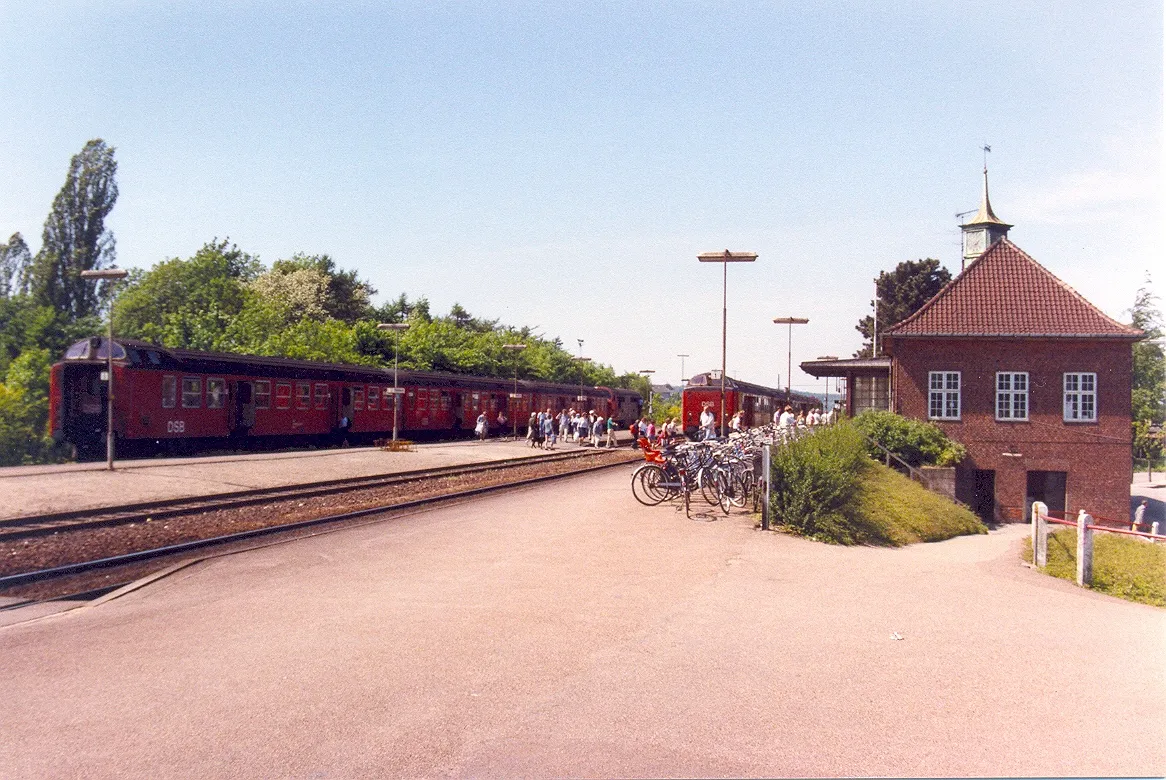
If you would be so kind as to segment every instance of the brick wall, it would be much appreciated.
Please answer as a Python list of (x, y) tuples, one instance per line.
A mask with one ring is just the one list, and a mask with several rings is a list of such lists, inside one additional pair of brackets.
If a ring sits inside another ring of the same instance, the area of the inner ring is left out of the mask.
[[(928, 420), (928, 375), (930, 371), (961, 371), (961, 419), (957, 421), (934, 420), (947, 434), (968, 448), (969, 457), (960, 468), (994, 470), (997, 516), (1001, 519), (1019, 519), (1024, 510), (1028, 471), (1066, 472), (1066, 510), (1074, 515), (1080, 507), (1093, 514), (1122, 520), (1129, 516), (1129, 490), (1132, 474), (1130, 443), (1130, 399), (1132, 375), (1132, 350), (1130, 341), (1001, 339), (897, 339), (893, 342), (893, 409), (904, 416)], [(1067, 372), (1097, 373), (1097, 422), (1064, 422), (1063, 418), (1063, 374)], [(1029, 372), (1029, 421), (996, 421), (995, 416), (997, 371)]]

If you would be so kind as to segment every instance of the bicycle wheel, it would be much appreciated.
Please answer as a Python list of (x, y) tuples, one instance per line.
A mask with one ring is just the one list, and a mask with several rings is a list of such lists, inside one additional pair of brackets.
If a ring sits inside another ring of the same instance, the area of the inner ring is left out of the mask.
[(645, 464), (632, 473), (631, 484), (633, 494), (640, 503), (649, 506), (657, 505), (667, 498), (668, 493), (667, 489), (659, 487), (660, 483), (666, 481), (666, 476), (661, 468), (653, 464)]
[(732, 505), (739, 508), (744, 507), (748, 499), (748, 488), (745, 479), (742, 474), (736, 473), (729, 476), (727, 494)]
[(701, 467), (697, 473), (697, 482), (701, 495), (705, 502), (711, 505), (717, 505), (720, 501), (722, 483), (718, 479), (719, 471), (710, 467)]

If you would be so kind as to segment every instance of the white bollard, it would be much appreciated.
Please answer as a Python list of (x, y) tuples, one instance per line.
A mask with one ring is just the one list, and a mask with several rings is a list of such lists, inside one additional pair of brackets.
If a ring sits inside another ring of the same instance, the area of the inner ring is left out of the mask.
[(1039, 568), (1044, 568), (1047, 564), (1047, 538), (1048, 530), (1047, 517), (1048, 507), (1042, 502), (1033, 502), (1031, 511), (1032, 519), (1031, 535), (1034, 565)]
[(1156, 536), (1159, 535), (1160, 525), (1159, 521), (1155, 521), (1152, 525), (1151, 533)]
[(1093, 523), (1093, 518), (1082, 509), (1080, 509), (1077, 520), (1077, 585), (1084, 586), (1092, 586), (1093, 568), (1093, 543), (1092, 532), (1087, 526)]

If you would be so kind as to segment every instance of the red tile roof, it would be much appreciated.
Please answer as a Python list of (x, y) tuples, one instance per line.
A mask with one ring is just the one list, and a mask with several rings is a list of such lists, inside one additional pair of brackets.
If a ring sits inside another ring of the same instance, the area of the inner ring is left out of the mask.
[(884, 335), (892, 337), (931, 336), (983, 336), (1140, 338), (1142, 331), (1120, 323), (1106, 315), (1007, 239), (1000, 239), (913, 315), (889, 329)]

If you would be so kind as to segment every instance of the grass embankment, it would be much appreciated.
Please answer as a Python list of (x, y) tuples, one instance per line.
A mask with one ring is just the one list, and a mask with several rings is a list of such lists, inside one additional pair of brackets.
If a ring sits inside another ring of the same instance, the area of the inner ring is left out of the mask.
[(987, 529), (974, 513), (893, 470), (879, 464), (870, 463), (860, 476), (853, 511), (853, 522), (864, 529), (868, 542), (900, 546), (913, 543), (939, 541), (961, 535), (987, 533)]
[(825, 542), (845, 544), (902, 545), (922, 541), (936, 541), (964, 534), (985, 533), (986, 529), (973, 513), (885, 467), (872, 462), (866, 452), (866, 439), (852, 423), (843, 423), (820, 430), (775, 451), (772, 479), (772, 512), (776, 524), (794, 533)]
[[(1092, 589), (1115, 597), (1166, 608), (1166, 547), (1156, 543), (1148, 543), (1138, 539), (1100, 532), (1094, 532), (1093, 580)], [(1046, 574), (1076, 582), (1076, 555), (1077, 533), (1075, 528), (1062, 527), (1049, 534)], [(1033, 559), (1031, 540), (1027, 539), (1023, 555), (1025, 560), (1031, 563)]]

